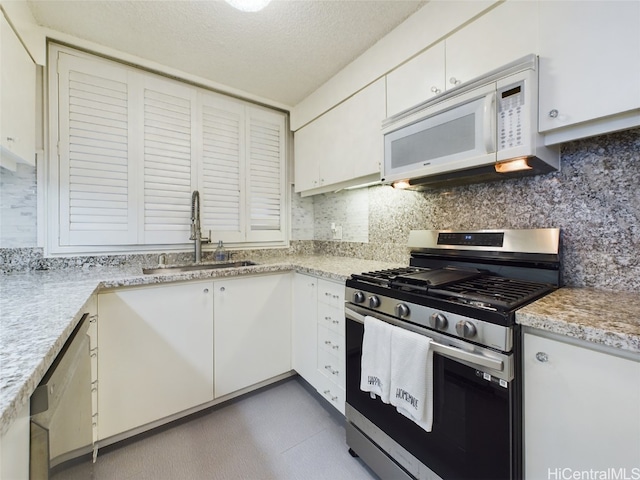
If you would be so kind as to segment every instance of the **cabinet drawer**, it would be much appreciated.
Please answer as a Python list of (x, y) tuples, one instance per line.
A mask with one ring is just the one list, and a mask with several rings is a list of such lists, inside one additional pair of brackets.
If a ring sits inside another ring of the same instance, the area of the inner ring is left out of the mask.
[(344, 415), (345, 403), (346, 399), (345, 390), (334, 383), (325, 377), (318, 375), (317, 391), (328, 401)]
[(336, 307), (342, 307), (344, 304), (344, 296), (345, 288), (344, 284), (341, 284), (320, 279), (318, 282), (318, 299), (319, 303), (329, 305)]
[(331, 354), (324, 350), (318, 350), (318, 370), (327, 378), (342, 388), (345, 388), (345, 381), (346, 377), (345, 372), (345, 363), (344, 358), (338, 357)]
[(324, 350), (331, 354), (344, 359), (345, 351), (345, 340), (344, 336), (330, 329), (323, 325), (318, 325), (318, 345), (319, 349)]
[(344, 335), (345, 323), (344, 307), (339, 308), (320, 303), (322, 304), (318, 304), (318, 324), (330, 329), (341, 335)]

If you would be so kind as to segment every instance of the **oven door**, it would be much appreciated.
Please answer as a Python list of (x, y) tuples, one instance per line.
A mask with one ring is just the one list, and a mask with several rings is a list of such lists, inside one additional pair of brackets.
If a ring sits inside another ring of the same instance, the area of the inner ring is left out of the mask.
[[(427, 335), (440, 345), (454, 345), (444, 354), (434, 347), (433, 398), (434, 406), (432, 431), (428, 433), (390, 406), (360, 390), (362, 343), (364, 329), (363, 316), (372, 313), (353, 304), (346, 307), (346, 374), (347, 419), (351, 429), (372, 442), (415, 478), (470, 479), (515, 479), (520, 477), (520, 461), (521, 457), (519, 391), (513, 375), (513, 356), (487, 350), (489, 359), (500, 358), (502, 374), (483, 365), (481, 347), (470, 346), (474, 353), (457, 355), (461, 341), (418, 326), (403, 324), (411, 330)], [(377, 312), (374, 317), (398, 325), (402, 322)], [(350, 446), (358, 454), (358, 449), (347, 440)], [(472, 363), (477, 356), (479, 362)]]

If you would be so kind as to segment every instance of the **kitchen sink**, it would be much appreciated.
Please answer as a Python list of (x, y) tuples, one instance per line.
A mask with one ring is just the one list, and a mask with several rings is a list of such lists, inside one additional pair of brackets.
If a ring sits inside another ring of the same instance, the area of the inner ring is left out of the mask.
[(208, 270), (230, 268), (234, 268), (257, 265), (257, 264), (251, 261), (238, 261), (232, 262), (206, 264), (195, 264), (185, 265), (165, 266), (161, 266), (149, 268), (142, 268), (144, 274), (171, 273), (190, 272), (188, 271)]

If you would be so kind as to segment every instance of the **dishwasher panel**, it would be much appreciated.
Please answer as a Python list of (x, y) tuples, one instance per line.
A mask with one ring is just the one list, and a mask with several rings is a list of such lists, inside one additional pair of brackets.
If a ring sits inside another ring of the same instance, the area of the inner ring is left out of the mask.
[(89, 328), (90, 324), (87, 313), (85, 314), (67, 342), (58, 357), (34, 392), (31, 398), (31, 442), (30, 479), (47, 479), (51, 470), (66, 461), (91, 452), (93, 443), (92, 424), (91, 372)]

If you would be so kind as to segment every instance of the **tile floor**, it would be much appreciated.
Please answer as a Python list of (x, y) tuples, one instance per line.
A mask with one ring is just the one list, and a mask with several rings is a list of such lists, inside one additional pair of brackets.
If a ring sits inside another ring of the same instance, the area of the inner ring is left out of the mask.
[(373, 480), (378, 478), (358, 459), (352, 458), (345, 443), (344, 419), (338, 414), (332, 413), (319, 397), (296, 376), (269, 387), (226, 403), (168, 428), (125, 441), (122, 446), (108, 447), (100, 451), (96, 464), (87, 461), (73, 466), (55, 475), (53, 480), (166, 480), (294, 480)]

